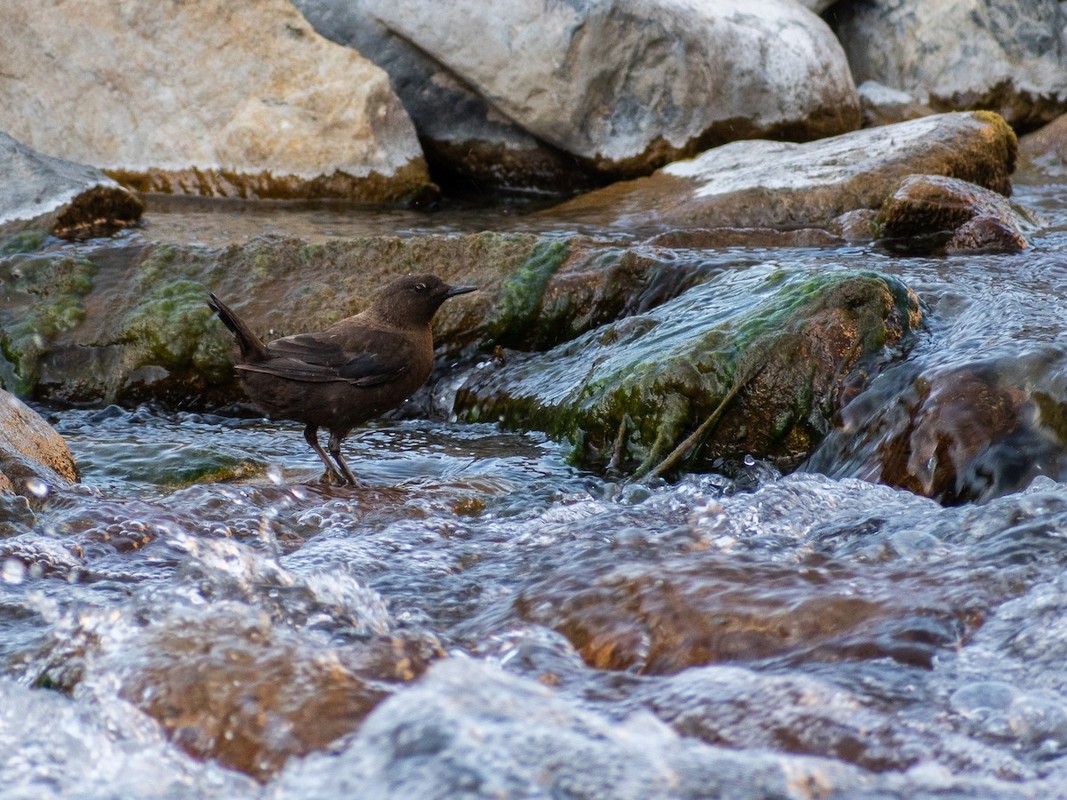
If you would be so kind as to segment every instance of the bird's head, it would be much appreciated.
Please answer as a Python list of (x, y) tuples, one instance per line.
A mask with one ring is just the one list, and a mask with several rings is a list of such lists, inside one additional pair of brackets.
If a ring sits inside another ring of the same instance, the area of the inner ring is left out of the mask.
[(422, 325), (429, 324), (439, 307), (449, 298), (474, 291), (478, 287), (449, 285), (433, 274), (415, 274), (396, 279), (385, 286), (376, 297), (372, 307), (378, 315), (398, 325)]

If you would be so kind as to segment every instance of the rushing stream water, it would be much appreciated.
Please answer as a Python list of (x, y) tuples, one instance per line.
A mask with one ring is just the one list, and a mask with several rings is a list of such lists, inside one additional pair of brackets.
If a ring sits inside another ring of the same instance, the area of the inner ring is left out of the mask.
[[(140, 408), (42, 411), (70, 443), (82, 471), (82, 485), (59, 492), (41, 484), (39, 502), (3, 500), (0, 533), (0, 797), (230, 797), (239, 798), (442, 797), (1067, 797), (1067, 483), (1057, 482), (1060, 455), (1048, 442), (1024, 443), (1011, 492), (1006, 477), (991, 476), (987, 501), (951, 507), (864, 479), (865, 458), (901, 384), (918, 369), (947, 369), (1004, 356), (1018, 363), (1011, 381), (1067, 387), (1067, 213), (1060, 186), (1021, 186), (1016, 199), (1047, 217), (1048, 227), (1022, 255), (908, 259), (869, 248), (678, 251), (721, 272), (783, 266), (800, 270), (871, 269), (897, 276), (921, 296), (929, 326), (905, 358), (881, 376), (852, 420), (870, 436), (829, 437), (804, 470), (784, 477), (756, 459), (732, 476), (691, 475), (676, 483), (620, 484), (570, 466), (561, 447), (539, 435), (439, 420), (381, 421), (347, 439), (346, 452), (365, 486), (343, 490), (318, 484), (320, 465), (294, 425)], [(334, 211), (285, 220), (186, 212), (160, 215), (153, 236), (217, 243), (271, 226), (311, 238), (351, 234)], [(417, 232), (417, 223), (387, 216), (376, 224)], [(246, 476), (215, 481), (213, 471)]]

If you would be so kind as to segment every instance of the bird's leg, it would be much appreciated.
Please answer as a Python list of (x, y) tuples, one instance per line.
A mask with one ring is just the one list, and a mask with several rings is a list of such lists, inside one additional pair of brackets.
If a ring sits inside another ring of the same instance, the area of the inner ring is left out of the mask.
[(348, 466), (341, 453), (341, 444), (342, 436), (331, 430), (329, 441), (329, 450), (336, 462), (348, 483), (354, 486), (358, 485), (358, 481)]
[(318, 429), (315, 425), (308, 424), (304, 430), (304, 437), (307, 442), (319, 456), (327, 468), (327, 474), (333, 478), (338, 483), (344, 483), (345, 479), (330, 460), (318, 440), (317, 433)]

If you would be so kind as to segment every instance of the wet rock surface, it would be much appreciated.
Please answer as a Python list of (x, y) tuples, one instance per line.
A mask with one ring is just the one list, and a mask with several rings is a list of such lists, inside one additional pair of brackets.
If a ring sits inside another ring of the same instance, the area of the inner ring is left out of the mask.
[(78, 480), (78, 470), (70, 450), (60, 435), (38, 414), (9, 392), (0, 389), (0, 484), (0, 493), (17, 493), (32, 499), (40, 499), (55, 487), (65, 487)]
[(921, 322), (917, 301), (903, 285), (877, 275), (839, 274), (825, 279), (772, 273), (741, 280), (726, 273), (651, 311), (608, 324), (540, 356), (505, 354), (502, 365), (487, 364), (462, 385), (455, 408), (466, 420), (493, 419), (515, 427), (537, 427), (572, 443), (575, 460), (593, 467), (643, 475), (653, 469), (672, 473), (684, 462), (691, 468), (752, 453), (789, 469), (805, 457), (826, 431), (843, 395), (857, 390), (877, 362), (892, 353)]
[(692, 160), (676, 162), (650, 176), (593, 191), (551, 210), (553, 216), (629, 229), (662, 226), (684, 227), (765, 226), (784, 228), (831, 226), (838, 216), (859, 209), (877, 209), (907, 174), (926, 173), (960, 178), (1004, 194), (1010, 194), (1010, 176), (1015, 167), (1017, 144), (1015, 135), (998, 115), (979, 112), (937, 115), (891, 125), (859, 131), (806, 144), (764, 141), (736, 142), (706, 151)]
[(1035, 221), (1013, 207), (1003, 195), (967, 182), (935, 175), (914, 175), (905, 179), (880, 210), (873, 223), (882, 245), (915, 253), (1016, 252), (1028, 246), (1026, 232), (1032, 232), (1036, 227)]
[[(924, 301), (927, 320), (946, 314), (951, 320), (932, 341), (919, 342), (908, 365), (890, 367), (841, 410), (838, 423), (809, 460), (807, 468), (835, 474), (856, 475), (900, 486), (946, 503), (982, 502), (1021, 489), (1042, 474), (1058, 475), (1062, 469), (1065, 435), (1063, 402), (1064, 360), (1056, 335), (1047, 335), (1055, 308), (1044, 301), (1032, 303), (1003, 290), (1005, 280), (1016, 267), (1010, 258), (983, 278), (974, 280), (965, 292), (950, 290), (932, 275), (910, 283)], [(965, 353), (945, 353), (935, 343), (943, 336), (960, 339)], [(1006, 309), (1011, 309), (1011, 324), (992, 323)], [(1031, 343), (1024, 352), (1017, 351), (1014, 343), (1023, 336)], [(946, 261), (945, 268), (959, 267), (960, 260), (977, 256), (963, 256)]]
[[(350, 50), (321, 39), (289, 4), (280, 0), (250, 8), (232, 8), (226, 4), (138, 3), (120, 7), (108, 2), (82, 3), (58, 15), (38, 3), (12, 2), (5, 11), (11, 39), (0, 58), (0, 90), (7, 99), (0, 111), (0, 130), (47, 154), (99, 167), (129, 189), (239, 197), (339, 197), (376, 202), (401, 201), (422, 195), (431, 188), (414, 130), (383, 72)], [(54, 50), (65, 53), (58, 61), (49, 54)]]

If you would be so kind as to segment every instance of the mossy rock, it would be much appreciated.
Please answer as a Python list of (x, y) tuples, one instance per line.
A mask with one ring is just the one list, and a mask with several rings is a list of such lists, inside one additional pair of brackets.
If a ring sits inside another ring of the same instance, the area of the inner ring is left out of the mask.
[(217, 408), (246, 400), (231, 371), (233, 340), (207, 309), (206, 298), (211, 291), (229, 302), (265, 340), (322, 328), (365, 307), (378, 289), (394, 277), (412, 272), (433, 271), (448, 281), (478, 285), (479, 291), (446, 304), (434, 319), (434, 340), (443, 359), (452, 363), (501, 344), (522, 349), (549, 349), (607, 322), (673, 296), (699, 277), (700, 271), (664, 263), (651, 253), (585, 237), (520, 233), (483, 233), (410, 237), (370, 236), (313, 244), (299, 239), (269, 237), (220, 249), (133, 241), (104, 247), (51, 249), (0, 257), (0, 278), (9, 288), (8, 302), (0, 311), (0, 383), (17, 394), (50, 402), (84, 405), (149, 401), (186, 409)]
[(457, 396), (456, 411), (470, 421), (499, 421), (509, 427), (540, 429), (573, 445), (574, 460), (592, 468), (642, 474), (654, 469), (713, 414), (718, 421), (687, 455), (689, 468), (702, 469), (723, 458), (732, 459), (752, 454), (791, 469), (800, 462), (826, 433), (843, 396), (889, 358), (922, 320), (916, 296), (896, 279), (874, 273), (849, 271), (818, 273), (759, 269), (726, 273), (645, 314), (622, 319), (540, 355), (506, 354), (504, 364), (475, 372)]

